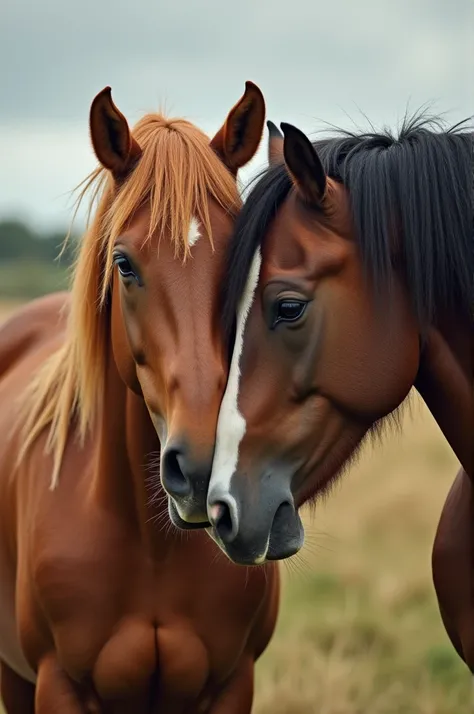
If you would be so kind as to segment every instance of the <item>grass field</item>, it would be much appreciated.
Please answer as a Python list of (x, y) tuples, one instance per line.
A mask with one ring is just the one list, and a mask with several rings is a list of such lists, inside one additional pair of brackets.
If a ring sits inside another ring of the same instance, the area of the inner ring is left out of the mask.
[[(431, 579), (430, 562), (432, 541), (443, 502), (457, 470), (456, 460), (424, 406), (415, 398), (403, 417), (403, 433), (388, 435), (381, 446), (366, 448), (360, 461), (344, 479), (326, 503), (318, 506), (314, 514), (307, 517), (307, 544), (302, 554), (282, 567), (284, 582), (283, 599), (277, 633), (258, 665), (254, 714), (471, 714), (474, 710), (472, 678), (455, 653), (441, 625)], [(10, 304), (0, 308), (0, 321), (11, 308)]]
[(431, 579), (430, 559), (432, 543), (442, 504), (459, 465), (423, 404), (414, 395), (410, 411), (404, 414), (402, 435), (391, 434), (380, 447), (366, 449), (360, 462), (344, 479), (326, 503), (320, 506), (309, 520), (307, 547), (301, 558), (285, 570), (285, 589), (278, 632), (258, 669), (256, 714), (466, 714), (474, 711), (472, 678), (452, 647), (441, 624)]

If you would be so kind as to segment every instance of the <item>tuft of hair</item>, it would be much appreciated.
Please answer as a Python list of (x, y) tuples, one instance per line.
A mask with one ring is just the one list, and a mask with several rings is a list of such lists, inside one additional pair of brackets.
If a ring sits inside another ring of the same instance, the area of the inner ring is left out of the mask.
[(326, 482), (319, 484), (315, 492), (307, 502), (310, 512), (314, 513), (316, 508), (320, 503), (324, 503), (331, 497), (338, 486), (342, 483), (344, 476), (350, 472), (358, 463), (364, 452), (365, 447), (369, 445), (372, 449), (377, 446), (381, 445), (386, 434), (391, 432), (401, 436), (403, 431), (403, 418), (406, 412), (413, 418), (414, 393), (412, 389), (403, 402), (394, 410), (387, 415), (374, 422), (360, 441), (354, 445), (353, 449), (341, 464), (339, 468)]
[(242, 204), (235, 180), (211, 148), (209, 139), (202, 131), (186, 120), (168, 118), (153, 112), (144, 116), (131, 132), (143, 151), (140, 160), (125, 182), (117, 188), (110, 173), (100, 166), (80, 184), (76, 210), (87, 195), (91, 193), (88, 226), (79, 247), (72, 273), (72, 283), (65, 339), (61, 347), (43, 364), (21, 396), (19, 414), (22, 421), (23, 446), (19, 454), (19, 463), (43, 430), (50, 426), (45, 450), (53, 456), (52, 489), (57, 485), (63, 456), (73, 420), (81, 443), (100, 417), (103, 406), (103, 393), (108, 340), (108, 298), (113, 270), (112, 252), (115, 241), (140, 207), (148, 203), (151, 217), (147, 240), (168, 238), (175, 247), (175, 255), (184, 261), (190, 256), (189, 229), (193, 217), (198, 217), (212, 243), (209, 204), (210, 198), (234, 217)]
[[(420, 111), (410, 118), (406, 116), (399, 131), (395, 134), (389, 130), (355, 133), (338, 130), (336, 136), (313, 143), (329, 176), (345, 186), (349, 193), (356, 235), (367, 275), (378, 292), (386, 292), (390, 286), (393, 266), (393, 240), (397, 239), (409, 294), (422, 331), (444, 308), (461, 310), (472, 318), (474, 307), (474, 133), (467, 120), (445, 130), (440, 119), (429, 117)], [(239, 298), (242, 293), (254, 253), (293, 186), (283, 163), (257, 176), (237, 221), (228, 259), (228, 275), (225, 285), (223, 319), (227, 335), (231, 331)]]

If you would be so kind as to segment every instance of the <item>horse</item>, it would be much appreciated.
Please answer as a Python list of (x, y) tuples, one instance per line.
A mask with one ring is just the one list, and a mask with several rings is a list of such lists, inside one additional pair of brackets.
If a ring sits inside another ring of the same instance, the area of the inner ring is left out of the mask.
[(289, 557), (300, 549), (305, 537), (298, 509), (324, 495), (356, 456), (362, 443), (396, 418), (413, 386), (418, 390), (458, 458), (462, 468), (445, 505), (433, 551), (433, 575), (443, 621), (458, 652), (474, 672), (474, 544), (472, 528), (474, 521), (474, 359), (474, 136), (466, 122), (447, 129), (437, 120), (420, 113), (405, 119), (399, 132), (346, 132), (312, 143), (304, 133), (290, 124), (281, 124), (283, 134), (271, 123), (270, 168), (258, 178), (238, 218), (229, 253), (223, 305), (224, 330), (236, 336), (228, 380), (219, 415), (214, 460), (208, 492), (208, 510), (212, 536), (232, 561), (252, 565)]
[[(264, 129), (265, 105), (259, 87), (247, 81), (245, 91), (212, 141), (190, 122), (153, 113), (143, 116), (132, 131), (107, 87), (95, 97), (90, 109), (90, 136), (99, 165), (82, 186), (80, 198), (92, 191), (91, 218), (76, 255), (71, 292), (48, 295), (20, 309), (0, 329), (0, 528), (0, 638), (1, 694), (7, 714), (78, 714), (159, 712), (163, 714), (249, 714), (252, 705), (254, 664), (268, 644), (275, 626), (279, 594), (278, 571), (272, 566), (253, 572), (229, 563), (201, 526), (206, 516), (206, 499), (218, 412), (225, 385), (229, 355), (220, 328), (220, 284), (223, 278), (227, 245), (240, 204), (236, 173), (256, 152)], [(185, 536), (169, 520), (189, 529)]]

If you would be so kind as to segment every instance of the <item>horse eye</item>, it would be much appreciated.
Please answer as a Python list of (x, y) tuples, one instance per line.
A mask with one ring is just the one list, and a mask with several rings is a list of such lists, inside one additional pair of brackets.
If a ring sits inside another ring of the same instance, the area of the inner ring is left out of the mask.
[(274, 324), (284, 321), (287, 322), (293, 322), (301, 318), (306, 308), (307, 302), (299, 300), (284, 299), (277, 302), (277, 307)]
[(133, 278), (139, 283), (138, 277), (129, 260), (125, 256), (121, 255), (116, 257), (114, 261), (117, 266), (118, 270), (120, 274), (123, 278)]

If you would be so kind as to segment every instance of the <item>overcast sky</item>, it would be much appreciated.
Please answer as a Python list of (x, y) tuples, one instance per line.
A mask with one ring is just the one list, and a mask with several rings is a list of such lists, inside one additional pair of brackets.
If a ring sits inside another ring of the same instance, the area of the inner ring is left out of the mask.
[[(218, 128), (228, 111), (242, 93), (247, 78), (257, 82), (266, 97), (269, 118), (276, 122), (290, 121), (309, 133), (321, 128), (321, 120), (351, 126), (346, 113), (363, 125), (362, 111), (375, 123), (395, 125), (407, 106), (415, 108), (429, 101), (452, 122), (474, 113), (474, 1), (468, 0), (241, 0), (232, 3), (221, 0), (76, 0), (2, 0), (0, 14), (0, 218), (18, 214), (39, 227), (66, 225), (71, 217), (69, 192), (95, 165), (88, 138), (88, 111), (93, 96), (106, 85), (112, 86), (114, 100), (132, 124), (145, 112), (164, 105), (169, 113), (188, 117), (211, 135)], [(266, 137), (260, 153), (243, 176), (245, 180), (265, 161)]]

